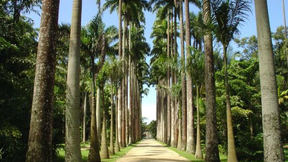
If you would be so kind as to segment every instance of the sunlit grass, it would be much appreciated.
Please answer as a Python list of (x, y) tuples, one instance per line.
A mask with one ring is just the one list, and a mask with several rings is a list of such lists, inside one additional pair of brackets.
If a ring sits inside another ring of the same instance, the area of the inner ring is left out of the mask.
[[(169, 146), (166, 144), (162, 142), (158, 141), (160, 143), (164, 146), (170, 149), (175, 152), (191, 161), (196, 162), (204, 162), (205, 160), (201, 159), (197, 159), (196, 160), (195, 155), (187, 153), (188, 152), (179, 150), (176, 148)], [(285, 158), (285, 162), (288, 162), (288, 145), (287, 143), (284, 147)], [(221, 162), (227, 162), (227, 156), (223, 155), (220, 154), (220, 158)], [(203, 156), (204, 158), (204, 155)]]
[[(121, 151), (116, 153), (115, 155), (110, 155), (110, 158), (108, 159), (101, 159), (102, 162), (114, 162), (124, 155), (128, 153), (131, 149), (137, 145), (137, 143), (135, 144), (133, 144), (125, 148), (121, 149)], [(89, 149), (88, 149), (90, 145), (90, 143), (81, 143), (81, 148), (82, 148), (81, 152), (82, 154), (82, 158), (83, 162), (87, 162), (89, 151)], [(61, 149), (58, 149), (58, 154), (55, 160), (55, 162), (65, 162), (65, 152), (63, 148), (59, 148)], [(83, 149), (84, 148), (86, 149)]]
[[(158, 141), (160, 143), (164, 146), (175, 152), (191, 161), (196, 162), (205, 162), (205, 160), (203, 159), (197, 159), (196, 160), (195, 155), (188, 153), (185, 151), (177, 150), (179, 149), (169, 146), (166, 144), (162, 142)], [(227, 162), (227, 157), (224, 155), (220, 155), (220, 158), (221, 162)], [(204, 155), (203, 156), (204, 158)]]

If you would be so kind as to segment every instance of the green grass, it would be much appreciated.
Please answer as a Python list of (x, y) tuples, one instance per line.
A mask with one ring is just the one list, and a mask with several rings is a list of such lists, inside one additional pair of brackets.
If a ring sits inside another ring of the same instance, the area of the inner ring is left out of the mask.
[[(187, 153), (188, 152), (179, 150), (176, 148), (169, 146), (166, 144), (162, 142), (158, 141), (160, 143), (166, 147), (170, 149), (175, 152), (191, 161), (196, 162), (203, 162), (206, 161), (201, 159), (197, 159), (196, 160), (195, 155)], [(285, 158), (285, 162), (288, 162), (288, 145), (287, 143), (284, 147)], [(221, 162), (227, 162), (227, 156), (223, 155), (220, 154), (220, 158)]]
[[(114, 162), (121, 157), (126, 154), (134, 147), (139, 143), (135, 143), (137, 144), (133, 144), (123, 149), (121, 149), (121, 151), (116, 153), (115, 155), (110, 155), (110, 158), (108, 159), (101, 159), (102, 162)], [(65, 162), (65, 152), (63, 148), (62, 148), (58, 150), (58, 154), (55, 160), (55, 162)], [(88, 150), (83, 150), (81, 151), (82, 155), (82, 158), (83, 162), (87, 162), (87, 161), (89, 150), (87, 149)], [(83, 144), (85, 143), (81, 143), (81, 148), (85, 148), (89, 147), (90, 144), (89, 143)]]
[[(197, 159), (196, 160), (195, 155), (187, 153), (188, 152), (179, 150), (176, 148), (168, 146), (165, 146), (168, 148), (182, 156), (190, 160), (190, 161), (197, 162), (203, 162), (206, 160), (202, 159)], [(221, 162), (227, 162), (227, 157), (223, 155), (220, 155), (220, 158)], [(204, 158), (204, 155), (203, 156)]]
[[(178, 150), (177, 148), (171, 147), (164, 143), (157, 141), (166, 147), (177, 153), (182, 156), (194, 162), (204, 162), (204, 160), (198, 159), (195, 158), (195, 156), (184, 151)], [(110, 158), (111, 159), (101, 159), (101, 161), (106, 162), (114, 162), (121, 157), (126, 154), (134, 147), (138, 144), (136, 143), (137, 144), (133, 144), (123, 149), (121, 149), (121, 151), (116, 153), (115, 155), (111, 155)], [(55, 160), (55, 162), (65, 162), (65, 152), (62, 148), (57, 151), (59, 151), (58, 155)], [(82, 156), (83, 162), (87, 162), (87, 161), (89, 150), (82, 150)], [(285, 162), (288, 162), (288, 144), (286, 144), (284, 148), (285, 158)], [(221, 162), (227, 162), (227, 157), (224, 155), (220, 155)], [(81, 143), (81, 148), (88, 147), (89, 147), (90, 144), (89, 143), (83, 144), (85, 143)]]
[[(205, 160), (203, 159), (197, 159), (196, 160), (195, 155), (187, 153), (188, 152), (179, 150), (176, 148), (169, 146), (166, 144), (162, 142), (158, 141), (160, 143), (164, 146), (175, 152), (191, 161), (196, 162), (205, 162)], [(227, 162), (227, 157), (224, 155), (220, 155), (220, 158), (221, 162)], [(204, 155), (203, 156), (204, 158)]]

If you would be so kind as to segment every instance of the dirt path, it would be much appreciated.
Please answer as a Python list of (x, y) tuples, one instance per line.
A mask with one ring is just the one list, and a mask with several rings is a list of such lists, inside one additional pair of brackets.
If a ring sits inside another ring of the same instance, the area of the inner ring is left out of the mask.
[(183, 157), (169, 149), (163, 146), (158, 142), (152, 139), (148, 139), (150, 140), (144, 140), (140, 142), (137, 146), (133, 148), (125, 155), (116, 161), (117, 162), (188, 162), (189, 160)]

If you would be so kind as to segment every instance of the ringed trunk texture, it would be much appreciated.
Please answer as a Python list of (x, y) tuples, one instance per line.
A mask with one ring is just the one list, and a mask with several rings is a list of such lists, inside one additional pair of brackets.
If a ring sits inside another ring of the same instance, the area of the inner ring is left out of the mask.
[[(175, 117), (175, 106), (176, 108), (175, 104), (176, 106), (175, 98), (171, 96), (171, 145), (172, 147), (176, 147), (176, 145), (177, 147), (176, 142), (177, 144), (175, 134), (176, 130)], [(173, 49), (177, 47), (175, 47), (174, 38), (176, 37), (172, 37), (175, 35), (175, 31), (173, 27), (174, 23), (173, 18), (173, 16), (175, 21), (175, 12), (176, 10), (174, 9), (171, 25), (171, 58), (173, 58), (175, 54), (174, 52), (176, 51)], [(175, 84), (174, 75), (174, 70), (171, 69), (171, 77), (172, 85)]]
[(83, 129), (82, 127), (83, 131), (82, 129), (82, 135), (83, 139), (82, 142), (85, 143), (86, 143), (86, 120), (87, 106), (87, 92), (85, 92), (84, 102), (83, 113), (83, 125), (82, 123)]
[(227, 122), (227, 128), (228, 146), (228, 161), (231, 162), (237, 162), (237, 156), (236, 152), (234, 136), (232, 120), (231, 106), (230, 99), (230, 95), (228, 79), (228, 75), (227, 58), (227, 47), (225, 46), (223, 46), (224, 52), (224, 59), (225, 77), (224, 81), (225, 83), (226, 100)]
[[(283, 16), (284, 24), (285, 36), (285, 40), (287, 37), (287, 32), (286, 19), (285, 5), (285, 4), (284, 0), (282, 0)], [(287, 56), (287, 64), (288, 62), (288, 54)], [(287, 65), (288, 67), (288, 64)]]
[(80, 128), (79, 130), (80, 122), (79, 110), (80, 100), (80, 91), (79, 87), (80, 77), (80, 42), (81, 24), (81, 20), (82, 0), (73, 0), (73, 8), (70, 39), (69, 52), (69, 57), (67, 75), (67, 89), (66, 100), (67, 104), (65, 117), (66, 117), (65, 124), (66, 122), (65, 145), (65, 162), (78, 162), (82, 161), (80, 146)]
[[(128, 132), (129, 130), (129, 145), (133, 143), (132, 136), (132, 108), (133, 107), (132, 104), (132, 89), (131, 91), (132, 85), (132, 71), (131, 67), (132, 68), (131, 56), (129, 53), (129, 61), (128, 65), (129, 64), (128, 68), (129, 82), (128, 80), (129, 84), (129, 89), (128, 93), (129, 97), (129, 125)], [(131, 40), (131, 33), (132, 27), (132, 23), (130, 20), (129, 27), (129, 52), (131, 52), (131, 45), (132, 47)]]
[[(178, 111), (179, 113), (179, 105), (180, 103), (176, 96), (174, 99), (174, 128), (175, 132), (174, 130), (175, 143), (174, 147), (177, 147), (178, 143), (178, 137), (179, 131), (178, 122), (179, 116)], [(174, 45), (174, 56), (175, 58), (179, 57), (177, 55), (177, 8), (176, 10), (177, 6), (177, 2), (175, 5), (176, 7), (174, 9), (174, 43), (173, 41)], [(177, 84), (177, 74), (176, 70), (173, 71), (174, 75), (174, 84)], [(177, 0), (173, 0), (175, 1)]]
[(99, 144), (97, 136), (98, 131), (97, 133), (96, 118), (96, 113), (95, 92), (94, 95), (92, 94), (91, 112), (91, 119), (90, 136), (90, 146), (89, 151), (88, 158), (87, 162), (101, 162), (99, 151)]
[(121, 119), (122, 111), (121, 107), (122, 103), (122, 96), (121, 91), (122, 93), (122, 89), (121, 82), (118, 90), (118, 101), (117, 110), (118, 108), (117, 113), (117, 120), (118, 120), (117, 124), (116, 128), (117, 126), (118, 139), (120, 149), (122, 147), (121, 144), (121, 135), (122, 137), (121, 130)]
[(57, 34), (58, 22), (59, 0), (43, 0), (40, 30), (40, 36), (37, 50), (36, 71), (35, 75), (33, 97), (31, 115), (29, 135), (28, 142), (28, 149), (26, 155), (26, 162), (52, 162), (52, 136), (53, 114), (54, 83), (55, 77), (56, 53), (56, 43), (55, 45)]
[[(210, 162), (218, 162), (220, 161), (219, 157), (218, 142), (217, 128), (216, 117), (216, 102), (215, 85), (214, 66), (213, 51), (212, 40), (212, 36), (211, 31), (206, 31), (204, 38), (205, 63), (205, 80), (206, 102), (206, 141), (205, 139), (206, 147), (206, 154), (205, 161)], [(203, 18), (204, 24), (206, 24), (210, 22), (211, 17), (210, 4), (210, 0), (203, 0)]]
[(99, 132), (97, 137), (99, 142), (100, 140), (101, 142), (101, 132), (100, 134), (101, 130), (101, 104), (102, 106), (101, 101), (101, 91), (99, 86), (97, 86), (97, 90), (96, 101), (97, 99), (96, 104), (96, 120), (97, 132)]
[[(117, 107), (118, 111), (118, 124), (119, 125), (115, 126), (119, 128), (116, 128), (118, 132), (118, 135), (119, 145), (121, 145), (121, 120), (122, 116), (121, 118), (122, 110), (121, 112), (122, 102), (122, 89), (121, 82), (118, 90), (118, 109)], [(119, 34), (118, 32), (119, 38), (119, 43), (118, 48), (119, 46), (118, 51), (119, 59), (123, 58), (122, 57), (122, 40), (123, 42), (122, 37), (122, 0), (119, 0), (118, 17), (119, 15), (118, 19), (119, 23), (118, 25), (119, 29)]]
[[(187, 72), (186, 74), (187, 78), (187, 145), (186, 152), (195, 154), (195, 145), (194, 118), (193, 99), (193, 91), (192, 86), (193, 86), (191, 74)], [(190, 48), (191, 44), (190, 31), (189, 4), (189, 0), (185, 0), (185, 18), (186, 22), (185, 26), (186, 40), (186, 58), (187, 58), (191, 55)]]
[(103, 99), (102, 105), (103, 109), (102, 126), (102, 130), (101, 143), (101, 148), (100, 157), (103, 159), (108, 159), (109, 157), (108, 147), (107, 142), (107, 136), (106, 121), (107, 114), (106, 113), (106, 109), (103, 107), (105, 107), (104, 96), (100, 98), (104, 98)]
[[(183, 5), (182, 0), (180, 0), (180, 4), (179, 2), (180, 8), (180, 30), (181, 48), (181, 70), (181, 80), (182, 92), (182, 96), (181, 109), (182, 107), (181, 113), (182, 117), (181, 118), (181, 124), (180, 122), (181, 127), (179, 127), (179, 129), (181, 128), (181, 136), (182, 134), (181, 142), (182, 144), (180, 149), (182, 150), (186, 150), (187, 138), (187, 114), (186, 95), (186, 88), (185, 63), (185, 58), (184, 41), (184, 37), (183, 18)], [(179, 139), (178, 142), (180, 142)]]
[(125, 52), (126, 44), (126, 36), (127, 22), (124, 18), (124, 23), (122, 39), (122, 58), (123, 63), (122, 66), (122, 71), (124, 75), (124, 76), (121, 83), (122, 83), (122, 103), (121, 110), (122, 108), (121, 121), (121, 145), (123, 148), (126, 147), (126, 113), (125, 101), (126, 95), (126, 61), (125, 56), (126, 58), (126, 50)]
[(115, 125), (115, 151), (116, 153), (120, 151), (119, 140), (118, 127), (117, 129), (118, 123), (118, 99), (116, 96), (116, 99), (115, 104), (116, 102), (115, 109), (115, 122), (116, 120)]
[(200, 110), (199, 103), (199, 88), (197, 84), (196, 86), (196, 94), (197, 98), (196, 96), (197, 108), (197, 137), (196, 148), (195, 157), (198, 159), (203, 159), (203, 156), (201, 148), (201, 140), (200, 125), (200, 121), (199, 108)]
[(270, 27), (268, 13), (267, 4), (267, 0), (256, 0), (255, 3), (256, 18), (257, 28), (258, 46), (259, 50), (259, 65), (260, 75), (261, 93), (262, 115), (263, 130), (264, 150), (264, 162), (284, 162), (284, 157), (283, 146), (281, 138), (280, 120), (279, 106), (278, 104), (277, 89), (273, 56)]
[(111, 155), (114, 155), (115, 154), (114, 143), (114, 107), (113, 109), (114, 105), (114, 102), (113, 97), (114, 99), (113, 88), (113, 83), (111, 83), (111, 117), (110, 121), (111, 119), (110, 124), (110, 151)]
[[(167, 144), (171, 145), (170, 144), (171, 140), (171, 100), (171, 96), (168, 90), (167, 93)], [(170, 10), (168, 11), (167, 24), (167, 57), (169, 60), (170, 56), (170, 17), (169, 13), (170, 15)], [(169, 90), (170, 88), (170, 69), (168, 66), (167, 75), (167, 86)]]

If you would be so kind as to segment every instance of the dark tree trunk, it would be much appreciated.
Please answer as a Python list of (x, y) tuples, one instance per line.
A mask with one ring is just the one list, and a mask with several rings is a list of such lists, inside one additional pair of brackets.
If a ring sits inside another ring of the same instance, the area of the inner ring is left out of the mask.
[[(220, 161), (219, 157), (218, 142), (217, 128), (216, 117), (216, 103), (215, 86), (214, 65), (213, 52), (212, 39), (212, 35), (210, 31), (207, 31), (204, 37), (205, 62), (205, 79), (206, 101), (206, 154), (205, 161), (210, 162), (218, 162)], [(211, 17), (210, 4), (210, 0), (203, 0), (203, 13), (204, 23), (206, 24), (210, 22)]]
[(34, 88), (32, 105), (30, 125), (29, 135), (28, 142), (28, 148), (26, 156), (26, 162), (52, 162), (52, 136), (53, 114), (54, 83), (55, 77), (56, 51), (56, 43), (55, 45), (57, 34), (58, 22), (59, 0), (43, 0), (41, 21), (40, 30), (40, 35), (37, 52), (36, 69), (34, 84)]

